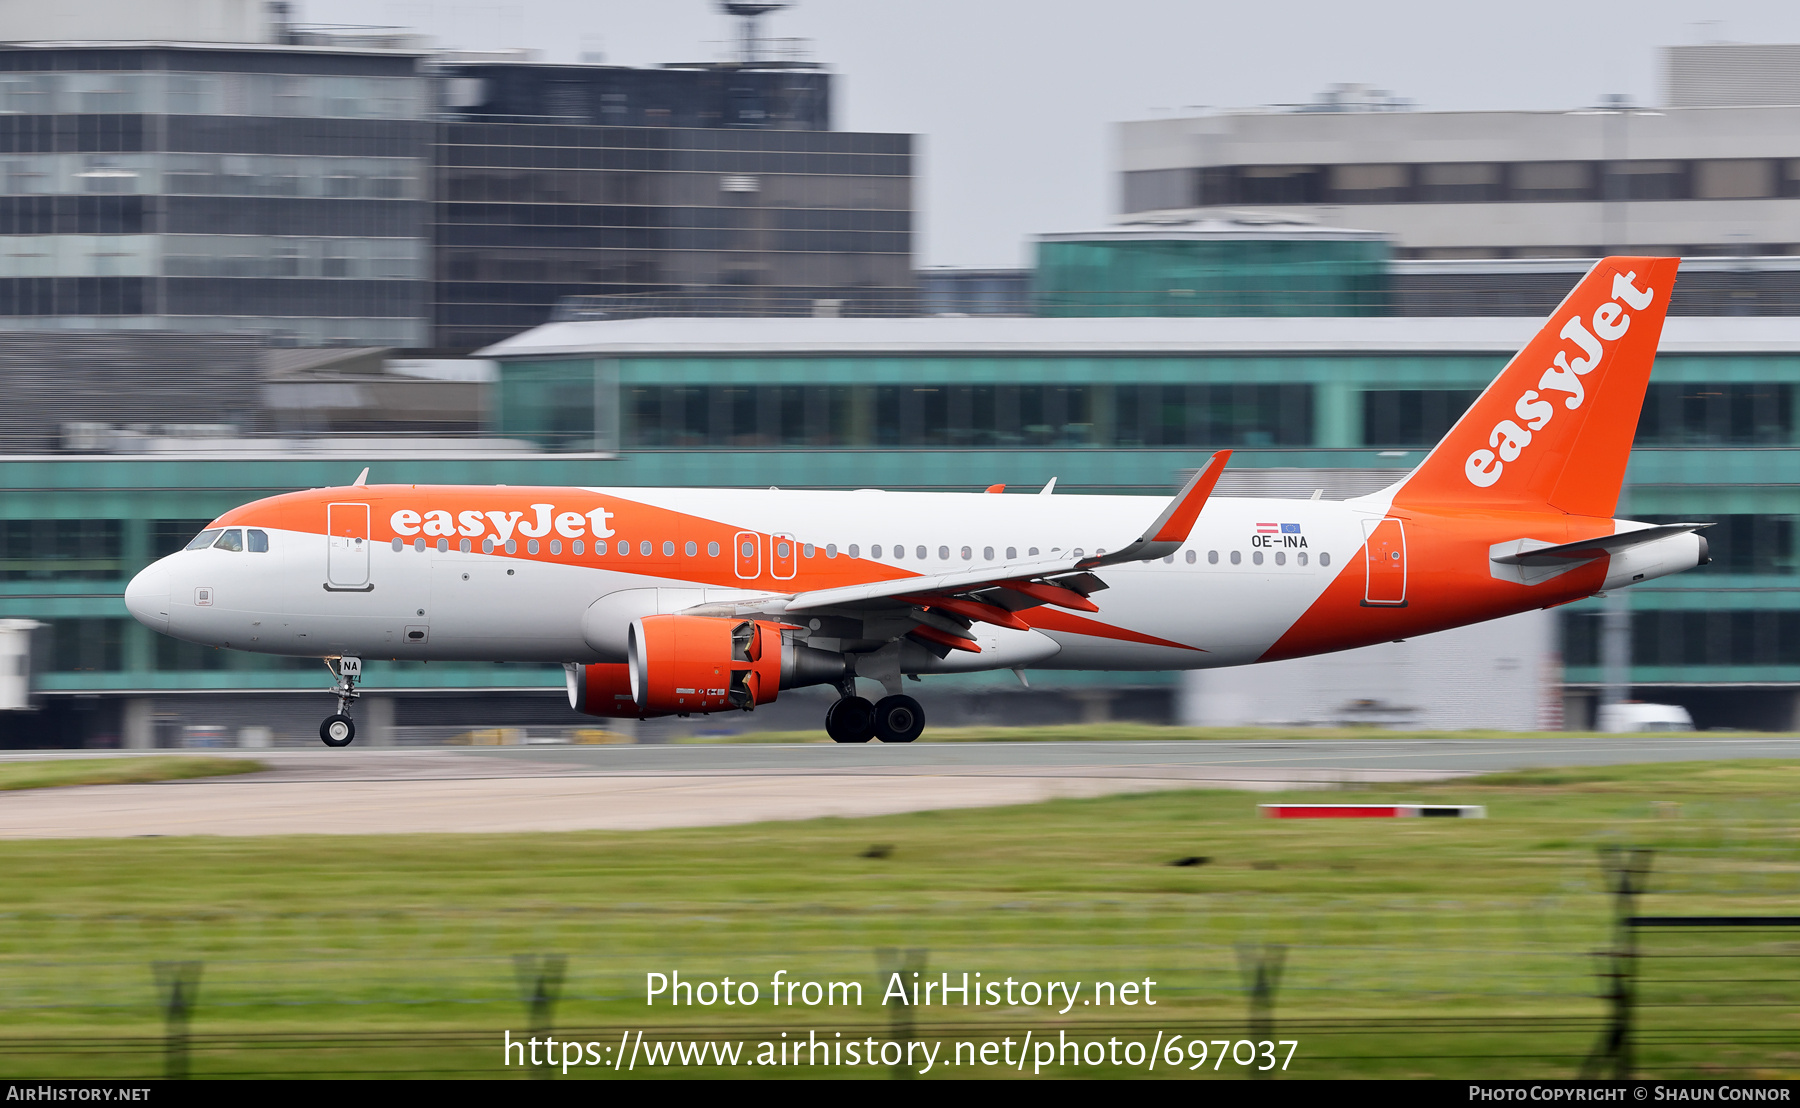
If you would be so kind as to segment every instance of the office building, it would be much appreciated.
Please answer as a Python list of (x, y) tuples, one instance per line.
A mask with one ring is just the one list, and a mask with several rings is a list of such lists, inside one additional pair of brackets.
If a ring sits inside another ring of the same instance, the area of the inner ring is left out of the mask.
[(277, 343), (421, 346), (428, 340), (430, 97), (413, 52), (392, 49), (234, 43), (89, 41), (0, 43), (0, 329), (164, 331), (258, 335)]
[(1778, 62), (1795, 58), (1795, 47), (1712, 46), (1672, 48), (1666, 56), (1669, 105), (1646, 109), (1614, 97), (1604, 104), (1561, 111), (1425, 111), (1353, 104), (1224, 112), (1119, 124), (1120, 211), (1129, 217), (1176, 211), (1204, 214), (1249, 209), (1268, 210), (1329, 225), (1381, 230), (1393, 234), (1398, 257), (1427, 259), (1591, 257), (1610, 252), (1742, 256), (1800, 254), (1800, 99)]
[(723, 63), (652, 70), (446, 60), (439, 68), (447, 103), (436, 147), (435, 237), (435, 346), (461, 352), (502, 340), (551, 319), (648, 315), (899, 315), (914, 311), (912, 268), (912, 136), (830, 131), (829, 73), (796, 63)]

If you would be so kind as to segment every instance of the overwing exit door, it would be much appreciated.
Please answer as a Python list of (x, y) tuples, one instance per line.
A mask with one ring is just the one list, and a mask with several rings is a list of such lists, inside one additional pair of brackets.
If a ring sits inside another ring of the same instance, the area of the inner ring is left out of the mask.
[(776, 533), (771, 536), (770, 564), (771, 576), (779, 580), (790, 580), (796, 577), (798, 565), (798, 544), (791, 534)]
[(734, 568), (736, 577), (745, 580), (753, 580), (761, 577), (762, 567), (761, 550), (762, 544), (760, 535), (755, 532), (741, 531), (736, 533), (733, 540)]
[(369, 582), (369, 561), (370, 507), (367, 503), (355, 504), (328, 504), (327, 588), (365, 591), (372, 587)]
[(1364, 520), (1366, 580), (1364, 604), (1368, 606), (1404, 606), (1406, 602), (1406, 588), (1407, 570), (1403, 522), (1392, 517), (1379, 520)]

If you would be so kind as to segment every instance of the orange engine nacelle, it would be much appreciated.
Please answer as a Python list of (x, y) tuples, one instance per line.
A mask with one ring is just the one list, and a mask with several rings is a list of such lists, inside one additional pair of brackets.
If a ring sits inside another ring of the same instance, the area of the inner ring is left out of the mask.
[(628, 672), (631, 694), (636, 707), (643, 713), (703, 713), (750, 708), (776, 700), (782, 681), (783, 628), (772, 622), (658, 614), (633, 621), (628, 636)]
[(632, 695), (628, 665), (621, 663), (606, 664), (572, 664), (565, 666), (570, 707), (576, 711), (593, 716), (615, 718), (640, 718), (652, 714), (641, 711)]

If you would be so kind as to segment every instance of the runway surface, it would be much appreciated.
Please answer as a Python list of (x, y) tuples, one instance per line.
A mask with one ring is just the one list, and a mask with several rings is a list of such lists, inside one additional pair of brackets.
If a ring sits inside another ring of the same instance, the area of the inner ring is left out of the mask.
[[(914, 744), (909, 746), (721, 745), (225, 751), (193, 752), (250, 756), (271, 767), (262, 773), (191, 781), (0, 792), (0, 838), (634, 830), (1000, 805), (1171, 788), (1293, 789), (1357, 782), (1391, 783), (1396, 801), (1405, 799), (1404, 784), (1514, 768), (1719, 759), (1800, 757), (1800, 737), (1659, 738), (1634, 736), (1552, 740), (1325, 740)], [(115, 752), (6, 752), (0, 759), (117, 757)]]

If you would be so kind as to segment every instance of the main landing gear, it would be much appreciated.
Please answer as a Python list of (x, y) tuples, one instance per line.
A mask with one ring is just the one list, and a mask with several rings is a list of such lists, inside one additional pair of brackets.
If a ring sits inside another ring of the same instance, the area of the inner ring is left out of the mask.
[(885, 743), (909, 743), (917, 739), (924, 729), (925, 717), (922, 708), (914, 698), (904, 695), (889, 695), (874, 703), (854, 694), (854, 685), (846, 681), (844, 694), (826, 713), (825, 724), (828, 735), (837, 743), (865, 743), (874, 737)]
[(361, 658), (346, 656), (339, 659), (335, 668), (330, 659), (324, 659), (335, 680), (333, 691), (338, 698), (338, 712), (324, 719), (319, 728), (320, 739), (329, 747), (338, 748), (349, 746), (355, 736), (355, 724), (348, 713), (350, 706), (360, 695), (355, 687), (361, 675)]

